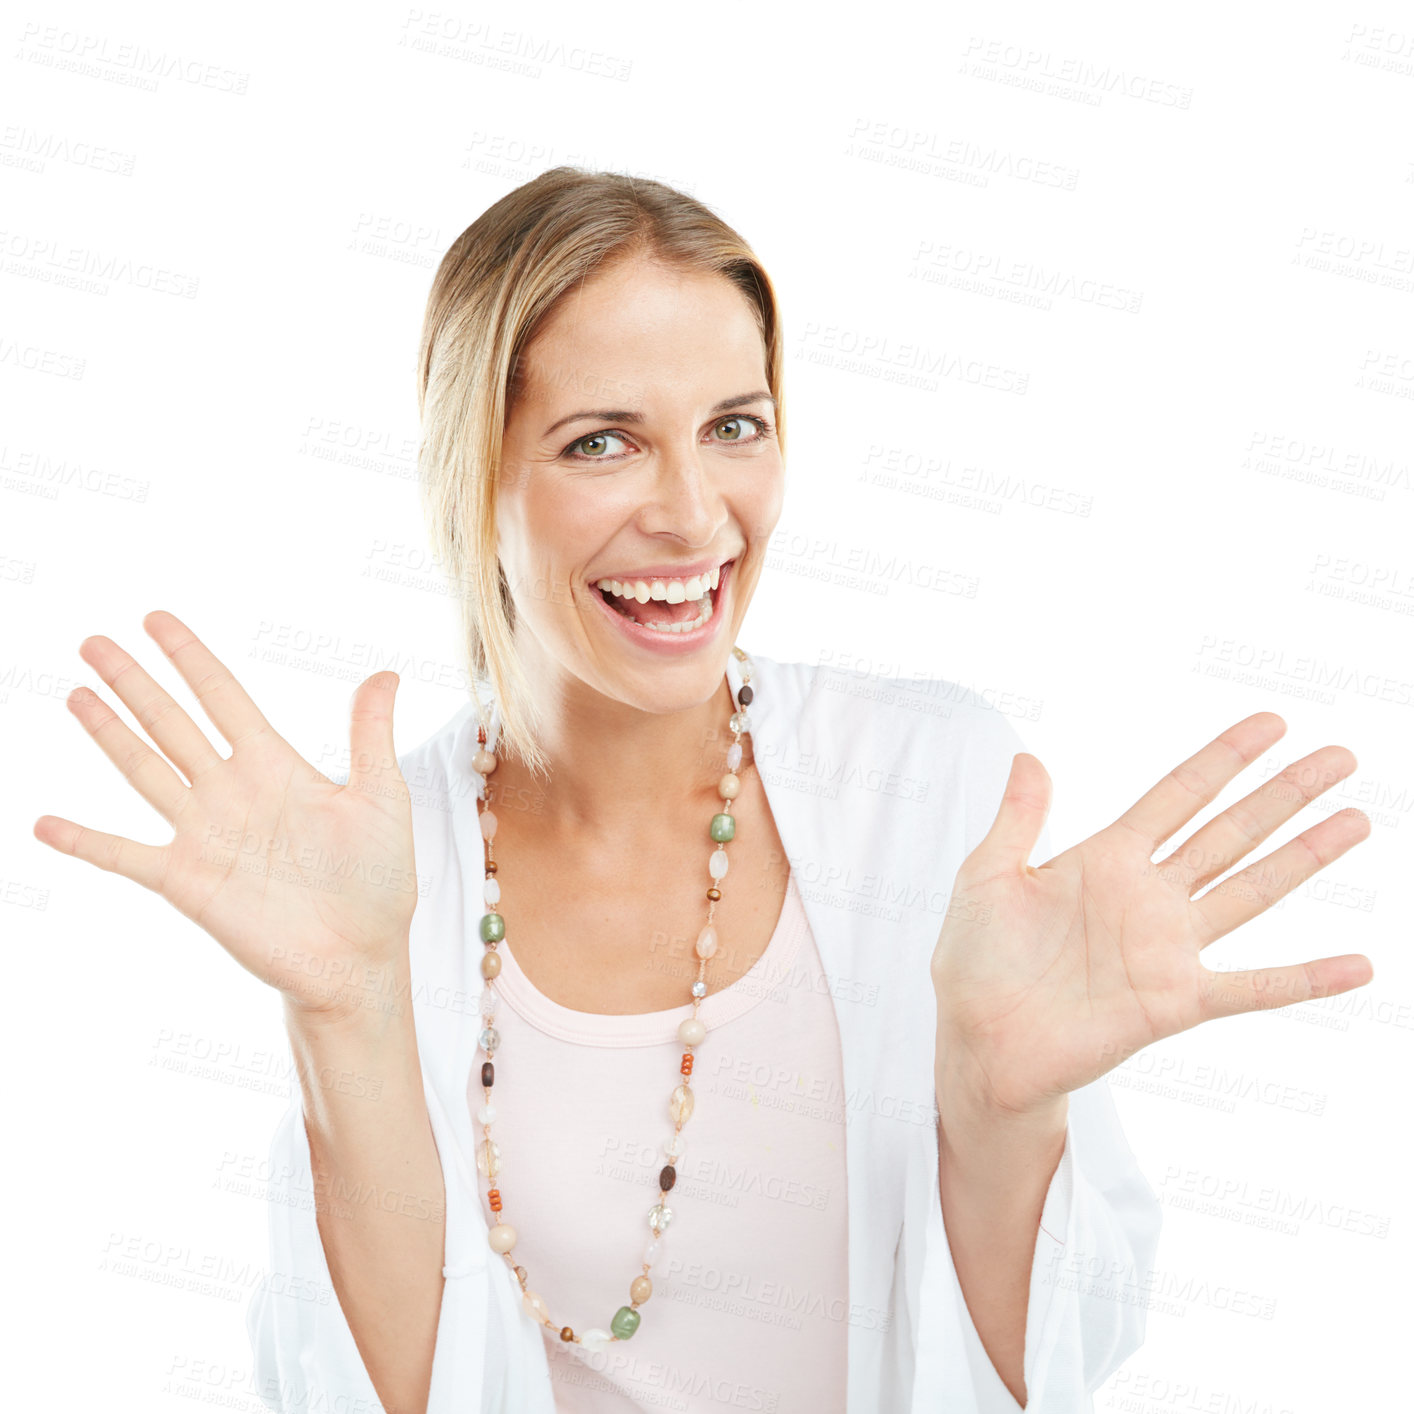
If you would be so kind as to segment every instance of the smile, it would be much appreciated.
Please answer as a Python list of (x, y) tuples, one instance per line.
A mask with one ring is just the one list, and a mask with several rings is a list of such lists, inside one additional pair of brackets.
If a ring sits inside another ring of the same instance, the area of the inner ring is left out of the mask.
[(595, 597), (603, 604), (611, 619), (631, 639), (646, 646), (679, 651), (695, 647), (714, 636), (734, 559), (698, 575), (683, 578), (602, 578), (594, 582)]

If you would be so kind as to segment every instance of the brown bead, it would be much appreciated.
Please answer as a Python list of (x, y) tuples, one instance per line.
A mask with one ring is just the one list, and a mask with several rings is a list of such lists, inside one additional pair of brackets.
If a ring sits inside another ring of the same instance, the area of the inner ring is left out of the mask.
[(569, 1342), (574, 1340), (574, 1333), (571, 1327), (565, 1325), (560, 1332), (560, 1337), (562, 1341)]
[(743, 684), (740, 688), (737, 695), (739, 704), (743, 707), (748, 706), (753, 699), (754, 695), (753, 691), (749, 685)]
[(491, 1209), (495, 1212), (500, 1212), (502, 1208), (502, 1200), (499, 1190), (492, 1188), (488, 1193), (488, 1198)]
[(494, 860), (486, 860), (485, 867), (488, 874), (493, 875), (497, 872), (498, 866)]
[(693, 1068), (693, 1055), (689, 1052), (683, 1054), (680, 1069), (681, 1073), (685, 1076), (690, 1076)]
[(718, 901), (722, 898), (721, 890), (715, 887), (712, 887), (707, 890), (707, 899), (714, 901)]
[(672, 1189), (676, 1181), (676, 1171), (674, 1166), (670, 1164), (662, 1168), (659, 1179), (659, 1186), (662, 1191), (667, 1191)]
[(489, 1088), (493, 1086), (494, 1082), (494, 1064), (490, 1061), (483, 1063), (481, 1071), (481, 1082), (484, 1087)]
[(480, 969), (484, 979), (491, 980), (498, 976), (502, 968), (501, 960), (494, 949), (488, 948), (487, 952), (483, 954), (480, 965)]

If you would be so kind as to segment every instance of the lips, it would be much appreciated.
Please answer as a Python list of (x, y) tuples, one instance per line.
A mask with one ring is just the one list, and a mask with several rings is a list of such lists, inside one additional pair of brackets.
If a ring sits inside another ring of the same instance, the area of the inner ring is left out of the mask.
[(715, 639), (726, 616), (725, 608), (734, 560), (722, 563), (718, 588), (709, 592), (712, 613), (705, 623), (685, 631), (670, 632), (651, 628), (638, 622), (612, 605), (612, 597), (597, 589), (597, 581), (592, 588), (593, 595), (599, 602), (601, 612), (608, 616), (616, 627), (615, 631), (624, 635), (632, 643), (658, 655), (671, 657), (693, 652)]

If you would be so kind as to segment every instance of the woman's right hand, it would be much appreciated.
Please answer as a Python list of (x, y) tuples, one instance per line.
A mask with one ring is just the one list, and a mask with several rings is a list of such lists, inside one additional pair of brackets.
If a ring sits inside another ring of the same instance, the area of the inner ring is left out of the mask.
[(162, 752), (155, 752), (92, 691), (77, 687), (66, 704), (116, 767), (176, 832), (170, 843), (154, 847), (45, 814), (34, 823), (34, 836), (55, 849), (124, 876), (157, 893), (214, 937), (242, 966), (282, 993), (300, 1012), (338, 1018), (379, 1002), (380, 991), (398, 988), (407, 968), (408, 932), (417, 898), (410, 797), (393, 749), (392, 709), (399, 678), (390, 671), (376, 673), (359, 685), (352, 700), (350, 779), (340, 786), (318, 771), (277, 734), (227, 668), (173, 614), (154, 610), (142, 622), (195, 694), (233, 753), (224, 758), (185, 711), (118, 644), (99, 634), (83, 641), (79, 653), (117, 694)]

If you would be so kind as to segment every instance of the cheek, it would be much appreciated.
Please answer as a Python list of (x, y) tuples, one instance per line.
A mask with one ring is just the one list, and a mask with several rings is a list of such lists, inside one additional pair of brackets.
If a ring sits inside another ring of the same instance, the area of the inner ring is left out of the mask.
[(611, 530), (622, 522), (633, 506), (623, 492), (603, 482), (582, 481), (576, 484), (543, 484), (525, 497), (525, 525), (531, 544), (555, 547), (560, 557), (591, 554), (606, 526)]
[(778, 522), (783, 509), (785, 487), (783, 471), (779, 470), (774, 474), (761, 480), (739, 499), (740, 512), (745, 530), (750, 538), (759, 541), (767, 540)]
[(533, 487), (518, 499), (517, 514), (508, 520), (502, 539), (504, 561), (513, 575), (513, 582), (534, 601), (526, 610), (532, 616), (572, 607), (581, 572), (622, 521), (600, 496), (589, 495), (580, 489)]

